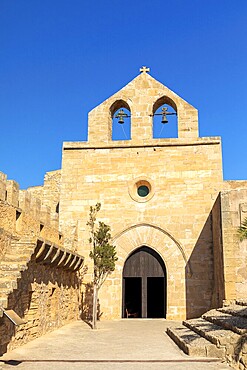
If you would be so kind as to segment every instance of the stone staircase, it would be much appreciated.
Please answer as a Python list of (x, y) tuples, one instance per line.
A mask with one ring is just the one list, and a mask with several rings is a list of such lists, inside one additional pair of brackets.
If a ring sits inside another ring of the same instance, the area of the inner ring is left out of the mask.
[[(32, 239), (26, 237), (18, 240), (12, 239), (10, 248), (3, 257), (2, 261), (0, 263), (0, 307), (6, 309), (8, 305), (8, 296), (13, 290), (17, 288), (18, 280), (21, 276), (21, 272), (27, 268), (27, 264), (31, 257), (35, 249), (36, 245), (35, 241), (31, 240)], [(0, 309), (0, 318), (3, 314), (3, 311)]]
[(168, 328), (167, 333), (182, 350), (188, 355), (193, 356), (211, 357), (224, 359), (232, 366), (237, 369), (247, 369), (247, 299), (245, 300), (236, 300), (218, 309), (212, 309), (199, 318), (183, 321), (182, 325), (176, 327)]

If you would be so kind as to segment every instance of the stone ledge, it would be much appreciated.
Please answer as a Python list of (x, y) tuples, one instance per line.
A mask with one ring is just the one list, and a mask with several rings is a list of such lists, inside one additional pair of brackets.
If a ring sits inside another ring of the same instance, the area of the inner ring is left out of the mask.
[(84, 257), (76, 253), (59, 246), (44, 239), (40, 237), (38, 237), (34, 253), (36, 262), (45, 265), (53, 266), (54, 267), (63, 268), (64, 270), (73, 271), (73, 272), (78, 271), (81, 267), (84, 261)]
[(162, 147), (177, 146), (184, 146), (207, 145), (213, 145), (222, 143), (220, 137), (204, 137), (202, 138), (198, 138), (189, 140), (189, 139), (178, 138), (158, 139), (148, 140), (150, 141), (137, 142), (137, 143), (130, 140), (128, 141), (113, 141), (100, 145), (94, 146), (87, 141), (81, 142), (63, 142), (63, 150), (81, 150), (94, 149), (92, 150), (99, 149), (120, 149), (149, 147), (152, 148)]

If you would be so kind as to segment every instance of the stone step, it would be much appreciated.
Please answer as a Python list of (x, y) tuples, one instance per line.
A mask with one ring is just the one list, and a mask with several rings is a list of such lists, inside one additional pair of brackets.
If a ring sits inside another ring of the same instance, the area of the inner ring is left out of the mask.
[(5, 296), (7, 297), (9, 294), (13, 292), (13, 289), (11, 288), (0, 288), (0, 296), (4, 297)]
[(247, 309), (247, 298), (245, 299), (239, 299), (235, 301), (237, 305), (244, 306), (246, 306)]
[(217, 346), (219, 349), (220, 347), (221, 346), (234, 346), (238, 341), (240, 337), (239, 335), (235, 333), (230, 330), (226, 330), (221, 327), (201, 318), (197, 318), (199, 319), (193, 319), (184, 321), (183, 324), (191, 330), (195, 332)]
[(246, 318), (247, 320), (247, 307), (243, 305), (240, 305), (236, 304), (234, 305), (226, 306), (222, 308), (219, 308), (218, 311), (232, 315)]
[(226, 329), (229, 329), (236, 333), (241, 335), (246, 333), (247, 331), (247, 320), (244, 318), (236, 316), (233, 316), (229, 314), (221, 312), (221, 311), (214, 309), (209, 311), (202, 316), (202, 318), (213, 323)]
[(16, 279), (10, 280), (8, 278), (7, 282), (6, 279), (2, 278), (0, 278), (0, 290), (6, 290), (4, 289), (10, 290), (8, 289), (12, 290), (17, 288), (17, 283)]
[(188, 328), (184, 326), (179, 326), (177, 327), (167, 328), (167, 333), (174, 342), (188, 355), (193, 356), (204, 357), (223, 358), (225, 354), (225, 348), (218, 348), (207, 340)]
[(30, 259), (30, 255), (26, 253), (26, 254), (22, 252), (23, 253), (16, 253), (10, 254), (12, 253), (6, 253), (4, 257), (4, 261), (9, 262), (16, 262), (20, 263), (21, 262), (25, 263), (26, 262)]
[(14, 279), (20, 278), (21, 276), (21, 272), (18, 270), (0, 270), (0, 278), (5, 278), (5, 279), (7, 278), (11, 280)]
[(10, 261), (2, 261), (4, 262), (0, 263), (0, 270), (5, 271), (11, 271), (17, 270), (22, 271), (26, 269), (26, 264), (22, 262), (23, 263), (18, 263)]

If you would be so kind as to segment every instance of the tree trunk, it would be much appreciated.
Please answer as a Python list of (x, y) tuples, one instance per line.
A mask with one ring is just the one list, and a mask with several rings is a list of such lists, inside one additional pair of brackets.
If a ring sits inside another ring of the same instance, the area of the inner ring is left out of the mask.
[(98, 294), (98, 289), (96, 284), (94, 284), (93, 291), (93, 310), (92, 325), (92, 329), (97, 329), (97, 310)]

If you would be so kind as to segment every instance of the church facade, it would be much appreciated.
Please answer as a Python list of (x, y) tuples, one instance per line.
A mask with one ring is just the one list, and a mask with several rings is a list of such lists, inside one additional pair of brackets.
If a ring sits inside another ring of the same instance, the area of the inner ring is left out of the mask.
[[(0, 317), (2, 331), (8, 339), (0, 343), (3, 353), (10, 343), (15, 346), (78, 317), (87, 319), (90, 311), (93, 267), (89, 254), (90, 250), (88, 220), (90, 206), (101, 203), (98, 219), (109, 225), (118, 258), (115, 271), (107, 278), (99, 293), (99, 311), (101, 319), (115, 319), (132, 317), (177, 320), (197, 317), (212, 308), (221, 306), (224, 300), (246, 299), (247, 277), (246, 271), (247, 255), (246, 241), (239, 242), (237, 230), (247, 215), (247, 181), (223, 181), (222, 169), (221, 139), (217, 137), (198, 137), (198, 113), (196, 109), (168, 88), (150, 76), (148, 68), (141, 68), (141, 73), (124, 87), (90, 112), (88, 118), (88, 141), (78, 142), (67, 142), (63, 144), (61, 169), (49, 172), (45, 176), (43, 185), (20, 191), (16, 181), (8, 180), (3, 173), (0, 177), (0, 300), (2, 309), (13, 309), (28, 322), (16, 335)], [(170, 112), (176, 117), (177, 137), (156, 138), (154, 134), (154, 122), (158, 114), (164, 125), (171, 120)], [(121, 125), (128, 120), (131, 136), (117, 141), (112, 132), (116, 116)]]
[[(129, 304), (132, 310), (137, 311), (138, 317), (164, 317), (177, 320), (198, 316), (213, 306), (221, 305), (223, 299), (232, 298), (238, 293), (232, 286), (237, 282), (237, 271), (230, 271), (235, 250), (228, 261), (228, 252), (226, 236), (222, 237), (222, 204), (220, 192), (235, 186), (241, 186), (247, 183), (237, 184), (223, 182), (222, 172), (221, 141), (219, 137), (209, 137), (199, 138), (198, 133), (198, 115), (196, 109), (159, 82), (152, 78), (144, 68), (138, 76), (123, 88), (89, 113), (87, 142), (64, 142), (61, 173), (60, 212), (60, 227), (65, 233), (71, 222), (78, 228), (78, 251), (85, 256), (85, 264), (92, 268), (88, 256), (90, 248), (88, 241), (88, 231), (85, 227), (90, 205), (100, 202), (102, 207), (98, 217), (111, 226), (113, 241), (117, 249), (118, 260), (115, 272), (111, 274), (100, 292), (100, 306), (104, 318), (116, 318), (125, 317)], [(165, 104), (177, 113), (178, 138), (153, 138), (153, 124), (155, 112)], [(130, 116), (131, 136), (130, 140), (112, 140), (112, 128), (114, 116), (121, 109), (126, 109)], [(156, 263), (158, 268), (148, 266)], [(155, 306), (160, 308), (155, 313)], [(161, 301), (154, 296), (159, 296)]]

